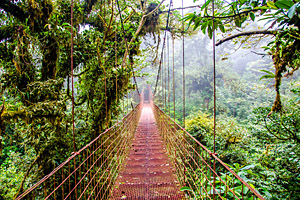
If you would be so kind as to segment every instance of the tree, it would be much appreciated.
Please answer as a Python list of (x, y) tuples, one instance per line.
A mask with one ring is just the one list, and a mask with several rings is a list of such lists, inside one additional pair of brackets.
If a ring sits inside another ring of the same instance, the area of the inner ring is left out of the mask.
[[(1, 98), (0, 137), (8, 138), (7, 127), (13, 124), (13, 137), (20, 137), (21, 148), (34, 151), (31, 155), (35, 156), (28, 168), (23, 170), (24, 174), (23, 180), (19, 181), (20, 187), (18, 192), (22, 192), (26, 178), (33, 176), (34, 181), (47, 174), (66, 158), (66, 152), (72, 152), (71, 113), (71, 104), (70, 83), (71, 67), (70, 63), (71, 33), (70, 17), (71, 4), (68, 0), (41, 0), (33, 1), (25, 0), (15, 1), (5, 0), (0, 2), (0, 28)], [(149, 1), (145, 3), (134, 1), (94, 0), (92, 1), (74, 1), (74, 51), (74, 65), (75, 77), (78, 81), (76, 85), (75, 109), (76, 129), (76, 143), (78, 149), (105, 129), (118, 110), (120, 99), (130, 90), (136, 88), (130, 81), (136, 68), (133, 57), (139, 54), (140, 38), (146, 34), (160, 22), (157, 16), (160, 7), (164, 1)], [(37, 175), (32, 174), (36, 166), (40, 169)], [(150, 19), (154, 23), (147, 23)]]
[[(212, 31), (219, 30), (224, 33), (228, 33), (237, 30), (242, 32), (228, 36), (218, 41), (216, 45), (219, 45), (227, 41), (235, 39), (244, 36), (251, 37), (257, 35), (266, 36), (270, 35), (272, 40), (265, 49), (272, 57), (275, 69), (274, 77), (275, 79), (275, 84), (276, 98), (270, 112), (283, 110), (280, 95), (280, 88), (282, 77), (290, 77), (295, 71), (299, 69), (299, 55), (300, 41), (299, 36), (300, 20), (299, 16), (300, 10), (300, 5), (299, 1), (285, 0), (272, 1), (262, 0), (240, 0), (231, 2), (215, 1), (215, 5), (216, 9), (213, 17), (212, 14), (212, 0), (208, 0), (201, 8), (201, 12), (199, 14), (193, 13), (188, 14), (185, 18), (195, 29), (200, 27), (202, 31), (212, 37)], [(243, 31), (243, 26), (248, 22), (257, 20), (257, 17), (260, 21), (265, 19), (270, 25), (267, 29), (263, 30)]]

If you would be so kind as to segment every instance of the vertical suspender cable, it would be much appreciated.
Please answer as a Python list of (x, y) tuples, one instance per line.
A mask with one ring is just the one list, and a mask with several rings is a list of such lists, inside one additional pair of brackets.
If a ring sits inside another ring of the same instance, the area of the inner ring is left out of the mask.
[[(130, 94), (129, 90), (127, 90), (127, 102), (126, 109), (127, 109), (126, 113), (128, 113), (129, 109), (129, 94)], [(128, 81), (128, 85), (130, 83), (129, 74), (127, 70), (126, 71), (126, 78)], [(128, 86), (126, 87), (128, 88)]]
[(74, 154), (76, 152), (75, 139), (75, 131), (74, 114), (74, 86), (73, 69), (73, 64), (74, 66), (73, 59), (73, 40), (74, 36), (73, 29), (73, 0), (71, 0), (71, 77), (72, 93), (72, 123), (73, 139), (73, 150)]
[[(119, 4), (119, 2), (120, 1), (116, 0), (118, 9), (119, 11), (121, 23), (122, 29), (125, 39), (126, 51), (127, 49), (128, 55), (129, 53), (129, 49), (128, 42), (126, 37), (126, 33), (124, 28), (124, 24), (121, 11)], [(136, 89), (139, 96), (140, 94), (138, 86), (136, 79), (135, 74), (133, 67), (133, 62), (132, 64), (131, 70), (133, 75), (133, 76), (136, 87)], [(131, 64), (130, 65), (131, 67)]]
[[(165, 61), (164, 56), (164, 47), (162, 50), (162, 58), (161, 73), (160, 80), (161, 78), (161, 94), (162, 104), (162, 108), (164, 111), (164, 105), (165, 107), (164, 102), (164, 82), (163, 80), (164, 76), (163, 78), (164, 74), (164, 65)], [(164, 135), (164, 117), (163, 115), (161, 122), (161, 127), (163, 135)], [(164, 39), (164, 44), (165, 42), (165, 37)]]
[(161, 68), (163, 56), (163, 51), (165, 44), (165, 43), (167, 32), (169, 25), (169, 20), (171, 8), (172, 3), (173, 5), (172, 0), (170, 0), (170, 3), (168, 13), (166, 27), (164, 34), (164, 40), (162, 49), (161, 56), (159, 64), (159, 67), (156, 80), (155, 87), (153, 95), (154, 97), (156, 94), (157, 89), (159, 78), (160, 74), (161, 76), (160, 70), (161, 72)]
[[(73, 46), (74, 40), (73, 42), (74, 35), (73, 26), (73, 4), (74, 4), (73, 0), (71, 0), (71, 68), (72, 86), (72, 123), (73, 141), (73, 152), (76, 153), (76, 149), (75, 134), (75, 130), (74, 113), (75, 108), (74, 105), (74, 85), (73, 68), (74, 63), (73, 56)], [(76, 167), (76, 160), (74, 157), (74, 170)], [(77, 180), (76, 171), (75, 174), (75, 186), (76, 184)], [(77, 200), (77, 190), (75, 190), (75, 194), (76, 200)]]
[[(216, 114), (216, 62), (215, 37), (215, 4), (214, 0), (212, 0), (212, 9), (213, 15), (212, 13), (213, 27), (213, 64), (213, 82), (214, 92), (213, 90), (214, 96), (214, 114), (213, 112), (214, 118), (214, 136), (213, 140), (214, 144), (213, 149), (214, 147), (213, 152), (215, 155), (216, 151)], [(217, 187), (216, 186), (216, 175), (217, 174), (213, 173), (213, 188)], [(213, 162), (213, 170), (216, 171), (216, 161), (214, 157)], [(214, 200), (216, 199), (215, 188), (213, 194), (213, 198)]]
[[(116, 13), (115, 20), (115, 24), (116, 28), (115, 29), (115, 46), (114, 44), (115, 50), (115, 69), (116, 80), (115, 82), (116, 86), (115, 90), (116, 88), (116, 100), (115, 104), (116, 102), (117, 113), (116, 111), (117, 117), (117, 124), (118, 122), (118, 67), (117, 52), (117, 15)], [(115, 3), (115, 7), (116, 9), (116, 5)]]
[[(175, 104), (175, 53), (174, 40), (175, 40), (174, 36), (175, 38), (174, 33), (174, 29), (172, 26), (172, 51), (173, 67), (173, 109), (174, 115), (173, 113), (174, 123), (174, 131), (175, 129), (175, 109), (176, 111)], [(173, 18), (173, 12), (172, 14), (172, 20)]]
[(107, 80), (106, 67), (105, 56), (104, 59), (104, 67), (103, 65), (105, 80), (105, 108), (106, 124), (106, 129), (108, 129), (108, 110), (107, 95)]
[(164, 58), (165, 68), (164, 73), (165, 71), (164, 80), (165, 84), (163, 85), (165, 86), (164, 91), (164, 100), (165, 108), (164, 110), (166, 114), (167, 110), (167, 59), (166, 50), (166, 46), (164, 49)]
[[(183, 73), (183, 126), (185, 129), (185, 44), (184, 27), (184, 21), (182, 20), (182, 39), (183, 53), (182, 57), (183, 61), (182, 59)], [(182, 0), (182, 18), (184, 17), (184, 8), (183, 10), (184, 6), (184, 1)]]
[[(104, 54), (103, 59), (104, 59), (103, 63), (104, 61), (103, 65), (105, 80), (105, 113), (106, 125), (106, 129), (108, 129), (108, 109), (107, 94), (107, 80), (106, 65), (106, 60), (105, 56), (106, 52), (106, 48), (104, 44)], [(104, 20), (106, 16), (106, 1), (104, 0)]]
[(214, 92), (213, 90), (214, 96), (214, 128), (214, 148), (213, 152), (215, 153), (216, 149), (215, 145), (216, 129), (216, 61), (215, 38), (215, 17), (214, 13), (215, 9), (215, 5), (214, 0), (212, 0), (212, 6), (213, 16), (212, 15), (213, 22), (213, 82)]
[(168, 64), (168, 108), (169, 114), (168, 114), (170, 117), (170, 107), (171, 109), (170, 102), (170, 53), (169, 49), (170, 51), (169, 40), (169, 34), (167, 37), (167, 48)]
[[(164, 98), (164, 97), (163, 94), (164, 96), (163, 87), (164, 89), (163, 80), (164, 66), (164, 62), (165, 62), (163, 57), (162, 61), (161, 74), (160, 78), (161, 80), (161, 86), (162, 90), (161, 88), (162, 99), (165, 99)], [(163, 101), (162, 105), (163, 105), (162, 109), (163, 107), (164, 109), (164, 100), (161, 100)], [(164, 51), (164, 49), (161, 50)], [(162, 55), (164, 54), (163, 52)]]
[[(183, 83), (182, 81), (183, 87), (183, 128), (185, 128), (185, 40), (184, 31), (185, 33), (184, 24), (184, 20), (182, 20), (182, 69), (183, 71), (182, 75), (183, 81), (182, 79)], [(184, 1), (182, 0), (182, 19), (184, 18)], [(184, 186), (186, 183), (186, 167), (184, 170)]]

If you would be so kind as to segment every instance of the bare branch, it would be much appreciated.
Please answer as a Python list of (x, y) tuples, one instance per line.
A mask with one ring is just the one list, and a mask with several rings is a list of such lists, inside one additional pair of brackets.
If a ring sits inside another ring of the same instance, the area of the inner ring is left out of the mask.
[(160, 4), (153, 10), (147, 14), (142, 17), (147, 17), (151, 15), (159, 9), (162, 4), (165, 0), (162, 0)]
[[(233, 14), (234, 15), (222, 16), (214, 16), (215, 19), (228, 19), (243, 16), (241, 15), (246, 15), (252, 12), (256, 12), (261, 10), (259, 9), (252, 9), (254, 10), (249, 10)], [(213, 17), (209, 15), (205, 16), (200, 17), (202, 18), (210, 18), (212, 19)]]
[(40, 158), (40, 154), (39, 154), (30, 165), (25, 174), (23, 178), (20, 186), (17, 193), (16, 192), (15, 198), (17, 198), (19, 194), (23, 192), (23, 187), (26, 179), (33, 167), (36, 163), (36, 161)]
[(253, 53), (257, 55), (266, 56), (270, 54), (260, 53), (254, 51), (250, 51)]
[(294, 74), (294, 72), (298, 70), (299, 68), (299, 66), (296, 66), (296, 67), (292, 69), (292, 70), (287, 72), (287, 73), (283, 75), (283, 77), (287, 77), (288, 78)]
[(131, 43), (133, 43), (135, 41), (139, 34), (142, 29), (143, 26), (147, 17), (154, 13), (154, 12), (158, 10), (165, 0), (162, 0), (160, 4), (153, 10), (147, 14), (144, 14), (141, 19), (139, 23), (138, 29), (136, 31), (134, 35), (130, 41), (129, 45), (128, 43), (128, 49), (126, 46), (126, 50), (123, 58), (122, 66), (125, 66), (126, 61), (128, 54), (129, 50), (131, 47)]
[[(266, 118), (265, 120), (264, 118), (265, 126), (265, 127), (269, 133), (275, 137), (280, 140), (290, 140), (291, 138), (292, 137), (287, 138), (283, 138), (278, 136), (271, 130), (270, 129), (267, 124)], [(277, 133), (278, 135), (278, 132)]]
[(227, 41), (229, 41), (235, 38), (242, 36), (259, 35), (259, 34), (268, 35), (276, 35), (277, 33), (277, 31), (275, 30), (271, 31), (273, 30), (257, 30), (259, 31), (254, 31), (244, 32), (236, 34), (233, 35), (220, 40), (216, 43), (216, 46), (218, 46)]

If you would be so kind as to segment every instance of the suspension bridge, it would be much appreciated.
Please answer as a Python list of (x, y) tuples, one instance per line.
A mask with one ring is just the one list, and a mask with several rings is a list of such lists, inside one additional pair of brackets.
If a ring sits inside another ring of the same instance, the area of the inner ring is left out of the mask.
[[(220, 160), (215, 152), (215, 145), (213, 152), (209, 150), (197, 140), (175, 121), (175, 106), (173, 119), (154, 103), (154, 99), (159, 79), (164, 90), (164, 105), (166, 105), (167, 97), (166, 91), (169, 91), (169, 57), (167, 60), (165, 51), (166, 41), (166, 31), (164, 35), (164, 39), (154, 93), (149, 88), (140, 93), (135, 78), (134, 71), (132, 71), (139, 98), (139, 104), (135, 107), (124, 117), (113, 126), (107, 129), (84, 147), (76, 151), (75, 145), (74, 104), (73, 61), (73, 31), (71, 27), (71, 52), (72, 100), (74, 151), (71, 156), (58, 166), (54, 170), (17, 197), (16, 200), (27, 199), (60, 199), (69, 200), (91, 199), (95, 200), (118, 199), (138, 200), (189, 199), (221, 200), (230, 199), (244, 200), (264, 199), (259, 193), (221, 160)], [(183, 45), (183, 117), (185, 115), (184, 45), (184, 31), (182, 31)], [(216, 116), (215, 103), (215, 32), (213, 31), (214, 91), (214, 120)], [(175, 105), (174, 46), (174, 33), (172, 33), (173, 63), (173, 104)], [(117, 0), (116, 2), (119, 10), (122, 23), (122, 30), (125, 36), (125, 30), (123, 26), (122, 15)], [(168, 30), (168, 26), (172, 1), (170, 1), (166, 30)], [(73, 2), (71, 8), (71, 25), (73, 28)], [(164, 69), (162, 64), (168, 60), (168, 69)], [(106, 73), (105, 76), (105, 96), (107, 96), (106, 85)], [(125, 38), (127, 53), (129, 48)], [(107, 117), (107, 101), (105, 101), (106, 107), (106, 119)], [(169, 53), (169, 41), (168, 43), (168, 55)], [(214, 1), (212, 3), (214, 11)]]
[(147, 102), (141, 98), (141, 102), (119, 122), (101, 134), (83, 148), (76, 152), (50, 173), (18, 197), (15, 199), (97, 199), (101, 200), (108, 199), (232, 199), (264, 199), (259, 193), (224, 163), (213, 153), (195, 139), (183, 128), (161, 110), (151, 99)]

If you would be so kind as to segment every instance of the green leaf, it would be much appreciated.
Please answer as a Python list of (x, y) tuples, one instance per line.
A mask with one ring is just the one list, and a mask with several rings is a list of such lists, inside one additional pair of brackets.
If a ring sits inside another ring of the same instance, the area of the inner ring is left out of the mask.
[(194, 23), (195, 23), (193, 30), (195, 30), (199, 27), (201, 23), (201, 19), (199, 18), (197, 18)]
[(271, 9), (267, 6), (261, 6), (253, 8), (256, 10), (256, 9), (265, 10)]
[(226, 32), (225, 29), (224, 25), (220, 24), (219, 27), (221, 31), (221, 32), (225, 33)]
[(279, 0), (277, 1), (276, 1), (275, 5), (279, 8), (284, 9), (288, 9), (293, 6), (293, 1), (289, 0)]
[(253, 187), (251, 188), (256, 189), (254, 185), (250, 183), (248, 183), (250, 187)]
[(209, 24), (207, 30), (210, 40), (211, 38), (212, 40), (213, 33), (212, 28)]
[(206, 22), (202, 24), (201, 29), (204, 35), (206, 33), (207, 23), (208, 22)]
[(194, 191), (190, 188), (186, 186), (185, 186), (181, 188), (180, 187), (180, 191), (189, 191), (193, 192)]
[(251, 20), (254, 21), (255, 21), (255, 14), (251, 12), (250, 15)]
[(186, 15), (183, 19), (184, 21), (191, 20), (196, 17), (195, 13), (190, 13), (186, 14)]
[(239, 18), (237, 18), (233, 21), (235, 21), (235, 25), (238, 27), (241, 27), (242, 24)]
[(202, 5), (201, 10), (203, 10), (207, 5), (208, 7), (209, 3), (213, 0), (207, 0), (205, 4)]
[(266, 70), (261, 70), (259, 71), (264, 72), (270, 75), (273, 75), (275, 77), (274, 73), (270, 71)]
[(294, 4), (288, 11), (288, 16), (290, 19), (295, 15), (297, 7), (298, 7), (298, 3)]
[(274, 76), (270, 75), (266, 75), (262, 76), (259, 80), (266, 79), (274, 78)]
[(267, 4), (270, 8), (277, 9), (277, 7), (276, 7), (274, 2), (270, 1), (268, 1)]
[(70, 24), (65, 22), (66, 23), (64, 23), (60, 26), (70, 26)]

